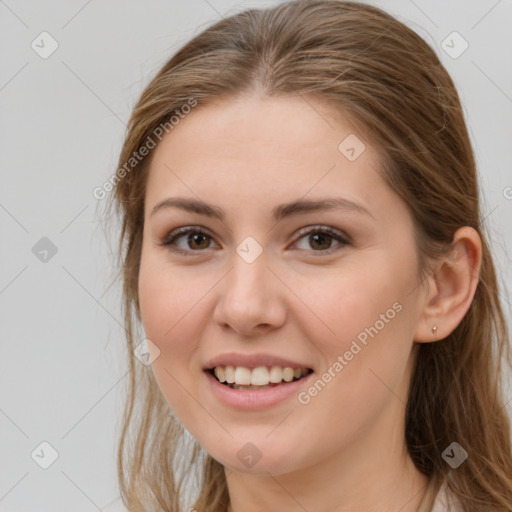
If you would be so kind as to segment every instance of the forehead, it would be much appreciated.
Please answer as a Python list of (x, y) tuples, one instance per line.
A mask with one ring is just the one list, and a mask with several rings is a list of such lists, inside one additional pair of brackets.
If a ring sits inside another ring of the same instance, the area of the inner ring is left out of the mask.
[(351, 124), (339, 111), (334, 112), (332, 106), (318, 99), (299, 95), (275, 97), (253, 95), (228, 99), (205, 105), (198, 105), (165, 135), (155, 149), (152, 158), (146, 192), (148, 209), (168, 194), (221, 198), (225, 201), (234, 198), (248, 205), (267, 200), (280, 203), (307, 194), (308, 198), (341, 192), (346, 196), (369, 201), (376, 187), (386, 187), (378, 172), (380, 162), (378, 152), (367, 140), (364, 133)]
[[(244, 151), (249, 154), (264, 153), (258, 149), (265, 149), (268, 157), (268, 150), (273, 149), (279, 156), (291, 149), (294, 153), (329, 153), (337, 158), (339, 154), (338, 146), (349, 134), (357, 135), (362, 142), (366, 134), (356, 129), (344, 114), (333, 109), (332, 105), (318, 98), (296, 94), (276, 97), (250, 95), (223, 99), (204, 105), (199, 105), (181, 119), (177, 125), (173, 127), (156, 149), (157, 154), (163, 152), (164, 148), (170, 146), (174, 149), (178, 146), (189, 149), (195, 146), (203, 152), (213, 152), (219, 155), (228, 156), (232, 154), (238, 156)], [(366, 142), (367, 150), (373, 151)]]

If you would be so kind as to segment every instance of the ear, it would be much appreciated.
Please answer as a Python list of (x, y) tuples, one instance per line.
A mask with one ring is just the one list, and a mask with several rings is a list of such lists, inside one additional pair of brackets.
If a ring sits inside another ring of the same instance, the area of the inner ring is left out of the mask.
[(456, 230), (450, 250), (440, 261), (427, 279), (427, 292), (422, 314), (415, 333), (414, 341), (423, 343), (441, 340), (453, 332), (460, 323), (471, 305), (479, 280), (482, 255), (482, 248), (480, 236), (473, 228), (466, 226)]

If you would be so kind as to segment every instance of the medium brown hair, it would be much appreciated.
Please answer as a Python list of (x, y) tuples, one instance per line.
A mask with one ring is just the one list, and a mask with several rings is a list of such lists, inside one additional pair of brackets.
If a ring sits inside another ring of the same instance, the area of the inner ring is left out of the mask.
[[(177, 512), (183, 509), (181, 494), (196, 475), (199, 480), (198, 497), (193, 506), (200, 512), (225, 512), (229, 499), (223, 466), (194, 443), (187, 449), (187, 434), (166, 403), (149, 367), (136, 362), (133, 351), (141, 339), (137, 330), (141, 321), (138, 294), (138, 279), (144, 221), (144, 202), (150, 155), (128, 169), (126, 163), (170, 116), (193, 99), (198, 106), (257, 90), (269, 96), (310, 95), (335, 105), (341, 114), (352, 120), (383, 155), (381, 174), (407, 205), (413, 218), (423, 274), (433, 271), (429, 262), (440, 261), (449, 248), (456, 230), (464, 225), (474, 228), (481, 237), (483, 250), (480, 277), (473, 302), (459, 326), (444, 340), (420, 345), (406, 410), (406, 445), (417, 468), (427, 476), (435, 493), (445, 481), (466, 512), (492, 510), (503, 512), (512, 510), (512, 461), (510, 429), (503, 393), (504, 363), (512, 364), (508, 331), (501, 305), (495, 269), (483, 227), (475, 161), (457, 90), (432, 48), (416, 33), (390, 15), (371, 5), (333, 0), (294, 1), (266, 9), (244, 11), (215, 23), (191, 40), (168, 61), (146, 87), (133, 110), (119, 160), (119, 173), (109, 203), (121, 220), (117, 262), (123, 283), (123, 301), (130, 382), (118, 449), (118, 472), (122, 499), (130, 512), (155, 511)], [(455, 440), (470, 454), (458, 469), (451, 469), (440, 454)], [(202, 468), (201, 475), (193, 474), (198, 465)]]

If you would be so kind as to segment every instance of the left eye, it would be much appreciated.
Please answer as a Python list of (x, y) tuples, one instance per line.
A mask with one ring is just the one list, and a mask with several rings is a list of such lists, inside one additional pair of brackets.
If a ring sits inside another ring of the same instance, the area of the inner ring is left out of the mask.
[[(208, 249), (212, 238), (208, 233), (199, 228), (183, 228), (176, 231), (164, 242), (160, 244), (169, 248), (171, 251), (179, 253), (202, 252), (201, 249)], [(300, 235), (299, 241), (308, 237), (306, 243), (308, 243), (314, 248), (314, 252), (329, 253), (341, 246), (349, 244), (348, 238), (340, 232), (331, 228), (325, 227), (320, 228), (316, 227), (312, 228), (304, 228), (297, 233)], [(180, 247), (176, 242), (183, 238), (188, 247)], [(332, 240), (338, 241), (338, 245), (332, 248)], [(298, 248), (301, 250), (310, 250), (307, 248)]]
[[(307, 238), (307, 243), (309, 243), (311, 247), (317, 246), (317, 248), (314, 252), (330, 253), (337, 248), (348, 244), (349, 243), (346, 237), (341, 233), (330, 228), (314, 228), (309, 230), (298, 232), (302, 235), (299, 240)], [(331, 247), (333, 239), (339, 243), (335, 248)]]

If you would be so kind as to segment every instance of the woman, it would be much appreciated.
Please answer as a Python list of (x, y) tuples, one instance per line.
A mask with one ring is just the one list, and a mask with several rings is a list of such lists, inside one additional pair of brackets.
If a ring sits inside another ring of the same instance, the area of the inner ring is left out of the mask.
[[(120, 251), (131, 383), (118, 452), (118, 469), (123, 500), (130, 511), (350, 511), (512, 510), (512, 460), (509, 425), (501, 383), (503, 362), (510, 362), (510, 347), (492, 259), (482, 226), (474, 157), (455, 86), (432, 49), (414, 32), (378, 8), (348, 1), (293, 1), (267, 10), (251, 10), (226, 18), (199, 34), (166, 63), (142, 94), (131, 116), (111, 200), (122, 220)], [(197, 465), (203, 467), (196, 496), (186, 495)]]

